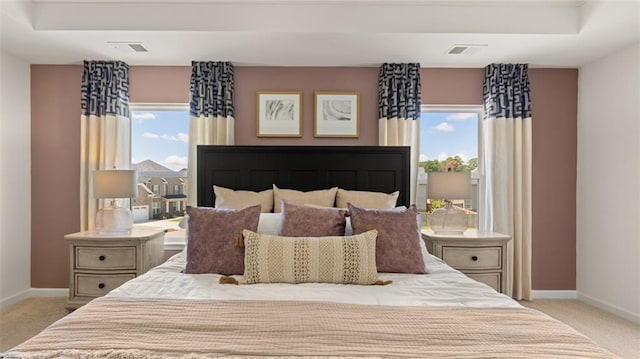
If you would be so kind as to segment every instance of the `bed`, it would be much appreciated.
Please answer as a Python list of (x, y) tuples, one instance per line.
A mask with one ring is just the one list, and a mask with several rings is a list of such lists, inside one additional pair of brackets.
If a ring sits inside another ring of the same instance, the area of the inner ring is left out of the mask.
[[(216, 357), (339, 358), (499, 357), (512, 358), (548, 357), (609, 358), (616, 357), (568, 326), (540, 312), (520, 306), (517, 302), (481, 283), (475, 282), (428, 253), (422, 244), (420, 248), (422, 264), (429, 274), (378, 273), (378, 278), (388, 285), (359, 285), (328, 283), (264, 283), (241, 285), (221, 284), (221, 278), (243, 276), (216, 274), (185, 274), (188, 251), (179, 252), (163, 264), (117, 288), (104, 297), (96, 299), (53, 324), (35, 337), (3, 354), (4, 358), (208, 358)], [(260, 192), (276, 184), (282, 188), (297, 188), (307, 191), (339, 185), (350, 190), (391, 192), (398, 190), (398, 205), (408, 206), (408, 148), (352, 147), (320, 147), (200, 146), (198, 159), (198, 202), (200, 206), (213, 206), (216, 202), (211, 187), (216, 185)], [(277, 233), (282, 214), (262, 213), (256, 232), (270, 235)]]

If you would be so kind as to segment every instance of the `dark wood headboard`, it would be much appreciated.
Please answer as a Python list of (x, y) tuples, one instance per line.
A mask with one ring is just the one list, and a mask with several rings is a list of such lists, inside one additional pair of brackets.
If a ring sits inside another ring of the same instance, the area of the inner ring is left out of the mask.
[(239, 190), (260, 191), (271, 188), (274, 183), (278, 188), (306, 191), (338, 187), (348, 190), (358, 190), (390, 193), (396, 190), (400, 192), (397, 205), (409, 206), (410, 166), (410, 147), (352, 146), (237, 146), (199, 145), (197, 151), (197, 206), (213, 207), (215, 202), (213, 185)]

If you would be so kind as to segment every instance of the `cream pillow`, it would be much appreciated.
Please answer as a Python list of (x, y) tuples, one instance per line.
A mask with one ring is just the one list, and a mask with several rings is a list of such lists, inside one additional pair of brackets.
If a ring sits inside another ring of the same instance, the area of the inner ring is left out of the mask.
[(247, 207), (259, 204), (261, 205), (261, 212), (266, 213), (271, 212), (273, 205), (273, 190), (270, 189), (259, 192), (240, 190), (234, 190), (214, 185), (215, 203), (216, 208), (240, 210)]
[(280, 189), (274, 183), (273, 188), (274, 212), (278, 213), (281, 212), (281, 201), (283, 200), (289, 203), (301, 205), (310, 204), (319, 206), (332, 207), (334, 206), (335, 199), (338, 188), (336, 187), (324, 190), (318, 190), (306, 192), (288, 189)]
[(240, 283), (244, 284), (267, 283), (300, 283), (313, 282), (368, 285), (377, 284), (385, 284), (378, 280), (376, 262), (376, 246), (377, 230), (372, 230), (358, 235), (348, 236), (314, 237), (288, 237), (260, 234), (244, 229), (245, 262), (244, 276)]
[(336, 207), (346, 208), (348, 203), (350, 203), (361, 208), (374, 209), (390, 209), (395, 207), (399, 194), (399, 190), (389, 194), (380, 192), (358, 191), (339, 189), (338, 188), (336, 198)]

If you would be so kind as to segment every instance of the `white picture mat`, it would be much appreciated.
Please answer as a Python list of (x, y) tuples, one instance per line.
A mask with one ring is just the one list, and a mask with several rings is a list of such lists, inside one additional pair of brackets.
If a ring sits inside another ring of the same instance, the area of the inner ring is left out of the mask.
[(301, 126), (301, 94), (296, 92), (294, 93), (258, 93), (258, 103), (257, 136), (273, 136), (298, 137), (302, 135)]
[(314, 135), (317, 137), (358, 137), (359, 133), (359, 93), (338, 94), (324, 93), (315, 93), (315, 110)]

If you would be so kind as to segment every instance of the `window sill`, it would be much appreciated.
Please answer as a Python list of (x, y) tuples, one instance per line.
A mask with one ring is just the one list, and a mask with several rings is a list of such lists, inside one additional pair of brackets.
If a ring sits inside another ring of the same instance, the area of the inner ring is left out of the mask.
[(186, 229), (175, 230), (167, 231), (165, 234), (164, 244), (165, 242), (164, 249), (167, 250), (179, 250), (177, 251), (183, 250), (186, 244)]
[(162, 226), (158, 226), (139, 224), (135, 224), (134, 227), (139, 228), (150, 228), (163, 230), (165, 231), (164, 242), (164, 250), (176, 251), (180, 251), (184, 249), (186, 244), (186, 230), (181, 228), (166, 228)]

